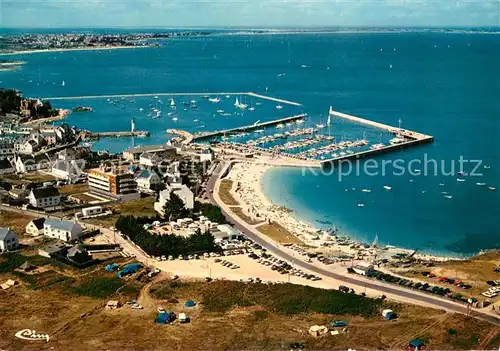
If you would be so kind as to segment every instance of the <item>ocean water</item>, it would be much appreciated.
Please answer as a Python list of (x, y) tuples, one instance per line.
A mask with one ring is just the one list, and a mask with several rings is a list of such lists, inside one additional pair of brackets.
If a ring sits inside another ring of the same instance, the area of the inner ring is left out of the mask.
[[(27, 62), (20, 71), (0, 73), (0, 86), (19, 88), (25, 95), (45, 97), (170, 92), (257, 92), (283, 98), (302, 103), (302, 107), (277, 111), (271, 103), (251, 113), (226, 117), (214, 115), (215, 106), (200, 106), (197, 112), (185, 111), (176, 123), (166, 116), (168, 110), (164, 108), (162, 118), (154, 121), (138, 109), (155, 103), (152, 98), (125, 99), (116, 106), (103, 99), (53, 101), (57, 107), (92, 106), (96, 112), (70, 115), (69, 123), (95, 131), (129, 130), (131, 117), (135, 119), (137, 128), (151, 131), (151, 138), (104, 139), (93, 147), (117, 151), (132, 145), (163, 142), (169, 137), (164, 130), (177, 126), (191, 130), (211, 130), (274, 119), (281, 113), (307, 112), (310, 123), (324, 123), (330, 104), (337, 110), (396, 126), (400, 118), (403, 127), (433, 135), (435, 143), (375, 157), (378, 163), (399, 159), (406, 162), (426, 157), (446, 162), (448, 173), (451, 161), (461, 158), (480, 160), (490, 169), (480, 168), (481, 177), (466, 177), (466, 182), (457, 182), (456, 175), (379, 175), (353, 174), (340, 178), (337, 169), (331, 174), (304, 174), (299, 169), (275, 169), (267, 173), (262, 182), (265, 192), (274, 202), (292, 208), (297, 216), (319, 227), (337, 226), (343, 233), (369, 242), (377, 235), (380, 242), (437, 253), (467, 255), (500, 245), (500, 190), (490, 191), (487, 186), (500, 186), (500, 59), (500, 36), (494, 34), (454, 33), (412, 33), (323, 34), (220, 36), (168, 40), (162, 48), (32, 54), (13, 57)], [(366, 129), (354, 129), (353, 138)], [(383, 185), (391, 185), (392, 191), (383, 190)], [(473, 167), (470, 163), (464, 170), (471, 171)], [(231, 107), (226, 100), (224, 110)], [(425, 170), (421, 164), (413, 167)], [(448, 200), (442, 192), (453, 197)], [(161, 97), (165, 105), (168, 97)]]

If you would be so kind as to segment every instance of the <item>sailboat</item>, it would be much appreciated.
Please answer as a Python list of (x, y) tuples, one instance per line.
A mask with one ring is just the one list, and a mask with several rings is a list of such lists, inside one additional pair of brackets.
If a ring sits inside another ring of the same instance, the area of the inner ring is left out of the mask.
[(172, 108), (176, 107), (176, 104), (173, 98), (171, 98), (170, 103), (170, 107)]
[(238, 98), (236, 98), (234, 105), (234, 106), (238, 108), (243, 109), (247, 108), (248, 105), (241, 103), (240, 102)]
[(65, 85), (65, 81), (63, 80), (61, 84), (64, 88)]
[(284, 107), (280, 104), (277, 104), (276, 107), (277, 109), (281, 109)]

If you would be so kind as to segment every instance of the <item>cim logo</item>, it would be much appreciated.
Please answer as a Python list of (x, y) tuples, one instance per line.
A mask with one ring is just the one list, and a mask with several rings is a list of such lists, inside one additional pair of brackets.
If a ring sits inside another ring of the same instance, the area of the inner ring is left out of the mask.
[(23, 330), (19, 331), (14, 335), (18, 338), (26, 340), (37, 341), (41, 341), (46, 340), (48, 343), (50, 338), (48, 334), (37, 334), (35, 330), (25, 329)]

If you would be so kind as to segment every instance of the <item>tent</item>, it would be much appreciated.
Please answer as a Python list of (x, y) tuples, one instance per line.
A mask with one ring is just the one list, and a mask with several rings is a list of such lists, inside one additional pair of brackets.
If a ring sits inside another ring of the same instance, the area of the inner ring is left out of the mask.
[(425, 350), (425, 345), (422, 340), (416, 339), (414, 339), (410, 341), (408, 345), (407, 350), (412, 351)]
[(108, 272), (112, 272), (117, 270), (119, 268), (118, 264), (114, 263), (112, 264), (110, 264), (105, 267), (105, 268)]
[(172, 322), (175, 318), (175, 314), (172, 312), (160, 312), (155, 319), (155, 323), (160, 324), (168, 324)]
[(185, 304), (185, 307), (192, 307), (196, 306), (196, 302), (195, 302), (192, 300), (187, 300)]
[(121, 278), (125, 275), (135, 273), (141, 268), (141, 264), (135, 263), (137, 264), (129, 264), (124, 266), (122, 270), (117, 273), (117, 277), (120, 278)]

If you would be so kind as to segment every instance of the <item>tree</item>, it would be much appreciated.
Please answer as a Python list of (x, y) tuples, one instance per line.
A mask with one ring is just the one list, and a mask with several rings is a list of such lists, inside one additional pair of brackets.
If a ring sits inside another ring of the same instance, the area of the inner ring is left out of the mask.
[(182, 200), (178, 195), (171, 191), (169, 200), (165, 204), (163, 208), (164, 214), (164, 218), (169, 220), (175, 220), (179, 218), (182, 218), (186, 216), (188, 212)]

